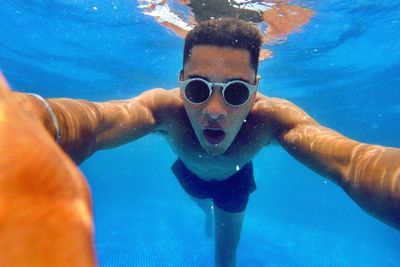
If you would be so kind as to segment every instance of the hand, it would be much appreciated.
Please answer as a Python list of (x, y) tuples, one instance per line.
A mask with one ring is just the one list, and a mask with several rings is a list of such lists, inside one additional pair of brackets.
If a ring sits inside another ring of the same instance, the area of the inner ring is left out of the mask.
[(82, 175), (73, 163), (53, 140), (39, 120), (28, 116), (18, 105), (4, 78), (0, 73), (0, 220), (0, 266), (56, 266), (62, 263), (69, 266), (93, 266), (95, 262), (93, 243), (93, 227), (90, 194), (89, 189)]

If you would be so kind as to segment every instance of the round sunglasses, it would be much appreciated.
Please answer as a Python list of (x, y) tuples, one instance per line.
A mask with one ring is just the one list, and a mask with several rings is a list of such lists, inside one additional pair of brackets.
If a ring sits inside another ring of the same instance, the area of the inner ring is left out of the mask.
[(243, 105), (249, 100), (251, 95), (257, 90), (257, 86), (244, 82), (240, 80), (234, 80), (224, 83), (215, 82), (211, 82), (201, 78), (193, 78), (178, 82), (182, 91), (184, 95), (187, 100), (194, 104), (202, 104), (208, 101), (212, 94), (213, 90), (213, 86), (221, 86), (222, 88), (221, 92), (224, 100), (229, 106), (238, 107)]

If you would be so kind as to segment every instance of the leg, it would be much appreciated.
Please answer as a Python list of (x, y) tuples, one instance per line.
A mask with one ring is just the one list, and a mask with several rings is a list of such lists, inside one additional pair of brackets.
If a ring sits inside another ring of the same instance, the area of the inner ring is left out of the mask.
[(256, 187), (253, 175), (253, 166), (251, 162), (249, 162), (240, 170), (219, 185), (213, 198), (215, 209), (215, 225), (216, 229), (215, 233), (216, 237), (215, 242), (215, 266), (220, 267), (231, 267), (236, 266), (236, 252), (240, 239), (242, 226), (246, 208), (250, 194), (256, 189)]
[(205, 226), (205, 234), (209, 237), (213, 237), (214, 231), (214, 213), (213, 204), (210, 198), (211, 197), (210, 192), (211, 188), (209, 183), (201, 179), (191, 172), (179, 158), (171, 167), (172, 170), (179, 182), (182, 187), (185, 191), (197, 204), (201, 209), (204, 212), (206, 221)]
[(215, 223), (216, 229), (215, 233), (216, 237), (215, 242), (215, 267), (232, 267), (236, 266), (236, 252), (240, 239), (241, 232), (243, 220), (245, 212), (227, 212), (215, 206)]
[(210, 238), (214, 236), (214, 207), (212, 202), (211, 199), (201, 199), (191, 196), (191, 197), (203, 211), (205, 215), (205, 232), (206, 236)]
[(0, 266), (95, 266), (96, 262), (93, 241), (93, 226), (90, 193), (86, 182), (74, 164), (58, 146), (43, 126), (37, 119), (27, 116), (16, 103), (4, 79), (0, 73), (0, 205)]
[(269, 43), (275, 43), (281, 41), (285, 41), (288, 34), (298, 29), (309, 22), (310, 18), (315, 14), (312, 10), (298, 6), (288, 5), (284, 2), (277, 2), (277, 4), (268, 10), (263, 13), (263, 21), (269, 25), (264, 42)]
[(183, 19), (181, 15), (177, 12), (169, 7), (166, 0), (162, 0), (157, 2), (149, 1), (139, 1), (139, 8), (143, 8), (143, 14), (151, 16), (159, 23), (168, 29), (172, 30), (174, 33), (183, 38), (185, 38), (188, 32), (192, 28), (187, 21)]

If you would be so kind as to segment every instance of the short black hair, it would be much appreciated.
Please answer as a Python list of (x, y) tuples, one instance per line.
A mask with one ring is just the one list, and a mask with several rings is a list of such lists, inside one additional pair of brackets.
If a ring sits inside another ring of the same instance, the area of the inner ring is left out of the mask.
[(229, 0), (191, 0), (187, 5), (191, 10), (194, 15), (197, 22), (201, 22), (212, 19), (227, 18), (236, 18), (257, 23), (263, 22), (262, 12), (250, 9), (242, 8), (233, 1)]
[(224, 18), (220, 19), (215, 19), (201, 22), (186, 35), (183, 56), (183, 65), (185, 65), (189, 59), (192, 48), (197, 45), (208, 45), (238, 49), (244, 49), (250, 52), (250, 63), (256, 73), (258, 68), (260, 48), (262, 43), (262, 36), (259, 30), (250, 23), (236, 18)]

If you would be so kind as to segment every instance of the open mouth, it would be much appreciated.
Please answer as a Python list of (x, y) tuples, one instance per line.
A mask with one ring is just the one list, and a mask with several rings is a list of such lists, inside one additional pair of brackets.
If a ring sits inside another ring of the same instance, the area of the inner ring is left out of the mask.
[(219, 129), (205, 129), (204, 128), (203, 133), (207, 142), (213, 145), (217, 145), (217, 144), (221, 143), (225, 136), (225, 132), (223, 130)]

